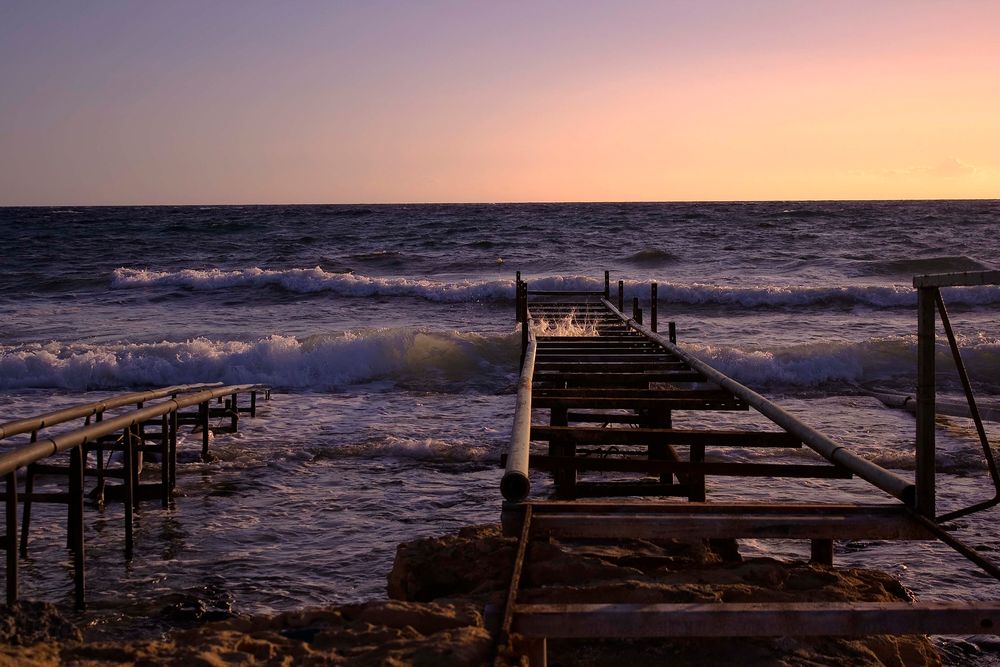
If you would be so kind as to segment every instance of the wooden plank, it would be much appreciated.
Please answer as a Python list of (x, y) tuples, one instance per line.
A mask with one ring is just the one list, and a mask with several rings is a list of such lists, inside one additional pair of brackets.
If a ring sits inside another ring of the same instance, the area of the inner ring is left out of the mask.
[(575, 362), (579, 363), (602, 362), (631, 362), (650, 363), (669, 362), (684, 366), (677, 357), (663, 352), (641, 352), (637, 353), (625, 352), (606, 354), (575, 352), (571, 354), (551, 354), (542, 350), (538, 350), (538, 363), (555, 362)]
[(554, 397), (538, 396), (533, 398), (533, 408), (574, 408), (678, 410), (748, 410), (748, 404), (733, 400), (720, 399), (716, 400), (693, 398), (636, 398), (632, 397), (608, 398), (580, 396)]
[(541, 501), (530, 503), (536, 516), (547, 514), (583, 513), (592, 514), (679, 514), (686, 515), (741, 514), (763, 516), (772, 514), (853, 515), (868, 517), (880, 516), (896, 519), (909, 516), (909, 510), (901, 503), (855, 504), (833, 503), (730, 503), (718, 502), (684, 503), (616, 502), (612, 503), (592, 501), (581, 502)]
[(746, 477), (778, 477), (840, 479), (849, 479), (853, 476), (849, 471), (833, 465), (783, 464), (711, 462), (691, 462), (641, 458), (610, 457), (602, 458), (583, 456), (557, 456), (534, 454), (530, 457), (529, 465), (532, 469), (545, 470), (558, 470), (569, 469), (614, 472), (669, 473), (692, 473), (721, 476)]
[(942, 274), (936, 274), (916, 276), (912, 279), (914, 288), (961, 286), (1000, 285), (1000, 270), (988, 270), (986, 271), (962, 272)]
[(669, 444), (738, 447), (762, 447), (795, 448), (801, 447), (801, 441), (793, 435), (785, 432), (700, 430), (665, 429), (661, 428), (609, 428), (587, 427), (556, 427), (536, 424), (531, 426), (531, 440), (544, 440), (551, 437), (564, 435), (580, 443), (611, 444), (646, 444), (653, 442)]
[(672, 388), (535, 388), (532, 395), (537, 399), (544, 397), (553, 398), (557, 397), (602, 398), (691, 398), (709, 401), (733, 401), (732, 394), (716, 387), (700, 389)]
[(695, 372), (687, 372), (665, 371), (666, 372), (636, 373), (559, 373), (541, 372), (535, 375), (534, 387), (543, 387), (547, 385), (577, 387), (619, 387), (623, 388), (632, 387), (647, 387), (651, 383), (674, 383), (697, 382), (703, 378)]
[(664, 539), (669, 538), (696, 539), (735, 538), (776, 539), (931, 540), (935, 537), (913, 518), (905, 515), (860, 515), (854, 512), (839, 514), (820, 514), (789, 511), (783, 514), (771, 513), (765, 515), (747, 514), (700, 513), (686, 514), (677, 513), (665, 514), (637, 513), (633, 514), (537, 513), (533, 516), (533, 524), (538, 534), (564, 539)]
[(605, 372), (659, 370), (675, 370), (679, 371), (688, 370), (687, 364), (677, 362), (641, 362), (637, 361), (623, 362), (536, 362), (536, 371)]
[(527, 637), (573, 638), (705, 637), (830, 636), (862, 636), (880, 634), (904, 635), (909, 634), (996, 634), (1000, 624), (1000, 605), (994, 602), (972, 603), (944, 602), (830, 602), (786, 603), (600, 604), (520, 604), (515, 606), (514, 631)]

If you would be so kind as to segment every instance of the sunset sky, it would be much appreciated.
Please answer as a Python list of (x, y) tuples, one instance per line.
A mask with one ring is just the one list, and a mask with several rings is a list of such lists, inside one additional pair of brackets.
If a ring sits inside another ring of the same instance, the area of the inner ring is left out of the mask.
[(1000, 3), (994, 0), (796, 1), (715, 0), (587, 2), (280, 1), (5, 1), (0, 12), (0, 205), (125, 204), (968, 198), (1000, 197)]

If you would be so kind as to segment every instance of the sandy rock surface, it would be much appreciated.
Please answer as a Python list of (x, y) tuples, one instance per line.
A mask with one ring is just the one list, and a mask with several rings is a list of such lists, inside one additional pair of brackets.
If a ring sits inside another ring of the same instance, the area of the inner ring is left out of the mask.
[[(49, 605), (21, 605), (0, 615), (0, 665), (360, 665), (473, 666), (493, 663), (494, 641), (488, 628), (495, 620), (482, 618), (485, 603), (501, 604), (505, 596), (517, 542), (501, 535), (498, 525), (463, 528), (458, 534), (401, 543), (388, 583), (389, 600), (263, 617), (235, 618), (170, 633), (165, 640), (88, 642)], [(907, 593), (895, 579), (879, 572), (832, 568), (764, 559), (741, 560), (733, 542), (697, 543), (636, 541), (535, 542), (529, 550), (518, 600), (522, 602), (724, 602), (907, 600)], [(549, 665), (628, 666), (652, 664), (688, 665), (863, 666), (905, 667), (942, 664), (937, 652), (926, 637), (873, 637), (853, 639), (765, 639), (549, 641)], [(520, 657), (512, 654), (504, 664), (518, 664)]]

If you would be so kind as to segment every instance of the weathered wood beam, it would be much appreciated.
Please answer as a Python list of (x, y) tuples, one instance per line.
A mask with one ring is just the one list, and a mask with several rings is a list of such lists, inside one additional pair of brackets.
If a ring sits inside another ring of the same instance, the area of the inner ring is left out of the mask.
[(1000, 603), (927, 602), (923, 603), (891, 602), (836, 602), (784, 603), (615, 604), (516, 604), (513, 631), (527, 637), (572, 638), (704, 637), (827, 636), (846, 636), (926, 634), (996, 634), (1000, 624)]
[(647, 444), (651, 442), (679, 445), (692, 445), (739, 447), (765, 447), (794, 448), (801, 447), (801, 441), (794, 435), (784, 432), (695, 430), (651, 428), (556, 427), (544, 425), (531, 425), (531, 440), (544, 440), (557, 436), (564, 436), (580, 443), (605, 444)]
[(716, 400), (695, 398), (636, 398), (632, 397), (608, 398), (580, 396), (554, 397), (538, 396), (533, 398), (533, 408), (584, 408), (607, 409), (641, 409), (664, 410), (746, 410), (748, 405), (737, 400), (720, 399)]
[(608, 514), (594, 513), (537, 514), (532, 521), (537, 535), (546, 535), (562, 539), (663, 539), (670, 538), (699, 539), (746, 538), (769, 539), (930, 540), (935, 537), (913, 518), (905, 515), (878, 515), (866, 516), (851, 512), (840, 514), (820, 514), (789, 511), (783, 514), (708, 514), (702, 513), (684, 514), (620, 513)]
[(561, 470), (568, 469), (615, 472), (668, 473), (693, 473), (720, 476), (745, 477), (776, 477), (842, 479), (849, 479), (853, 476), (849, 471), (833, 465), (783, 464), (712, 462), (692, 462), (639, 458), (610, 457), (602, 458), (583, 456), (557, 456), (533, 454), (529, 462), (531, 469), (546, 470)]

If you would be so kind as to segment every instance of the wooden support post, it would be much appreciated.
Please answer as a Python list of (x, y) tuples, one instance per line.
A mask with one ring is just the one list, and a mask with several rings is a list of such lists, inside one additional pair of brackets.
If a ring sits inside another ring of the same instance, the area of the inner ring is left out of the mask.
[(199, 405), (199, 417), (202, 430), (202, 448), (201, 457), (203, 461), (209, 461), (210, 417), (210, 404), (207, 400)]
[(231, 413), (231, 432), (236, 433), (238, 429), (238, 424), (239, 418), (238, 411), (238, 393), (234, 393), (231, 397), (230, 405)]
[[(573, 469), (562, 469), (553, 471), (553, 476), (557, 497), (564, 499), (574, 499), (577, 471)], [(549, 443), (549, 455), (574, 457), (576, 448), (575, 443), (564, 438), (558, 437), (551, 439)], [(552, 408), (550, 414), (550, 426), (568, 426), (568, 408)]]
[(161, 419), (160, 465), (161, 479), (161, 506), (166, 509), (169, 505), (170, 491), (170, 415), (164, 414)]
[(810, 562), (820, 565), (833, 566), (833, 539), (811, 539), (811, 553)]
[(658, 290), (658, 286), (656, 282), (652, 282), (650, 287), (651, 289), (650, 316), (650, 328), (653, 332), (657, 332), (657, 312)]
[(935, 330), (936, 287), (918, 288), (918, 317), (916, 445), (916, 466), (915, 481), (916, 491), (915, 508), (918, 513), (930, 519), (934, 518), (936, 513), (935, 492)]
[(670, 321), (668, 325), (668, 338), (671, 343), (676, 344), (676, 324), (674, 321)]
[(167, 462), (169, 467), (169, 490), (172, 492), (176, 487), (177, 440), (177, 436), (179, 425), (179, 416), (175, 409), (170, 415), (169, 453)]
[(33, 492), (35, 472), (35, 464), (30, 464), (26, 467), (25, 476), (25, 490), (24, 505), (22, 513), (22, 528), (20, 538), (20, 554), (22, 558), (26, 558), (28, 551), (28, 536), (30, 527), (31, 515), (31, 495)]
[(632, 318), (638, 320), (639, 306), (639, 298), (637, 297), (633, 297), (632, 308)]
[(6, 559), (6, 601), (8, 606), (16, 604), (18, 596), (18, 552), (17, 548), (18, 538), (17, 515), (17, 483), (16, 470), (6, 474), (6, 526), (5, 537)]
[(257, 391), (253, 389), (250, 393), (250, 413), (251, 418), (256, 418), (256, 413)]
[(604, 275), (604, 299), (610, 299), (610, 272), (607, 270), (605, 270)]
[[(702, 472), (691, 472), (688, 476), (687, 483), (689, 487), (689, 493), (688, 498), (690, 502), (706, 502), (706, 475)], [(705, 459), (705, 444), (691, 444), (689, 450), (689, 458), (691, 463), (704, 463)]]
[(618, 284), (618, 309), (620, 312), (624, 312), (624, 281), (619, 279)]
[(133, 499), (134, 494), (133, 479), (131, 472), (134, 463), (133, 448), (133, 427), (129, 426), (123, 430), (123, 476), (124, 498), (123, 502), (125, 513), (125, 560), (131, 560), (133, 555), (134, 540), (133, 527), (134, 510)]
[(85, 578), (84, 555), (84, 482), (85, 454), (84, 445), (73, 448), (70, 452), (69, 493), (70, 520), (72, 528), (73, 543), (71, 549), (73, 554), (75, 602), (76, 609), (81, 610), (85, 609)]

